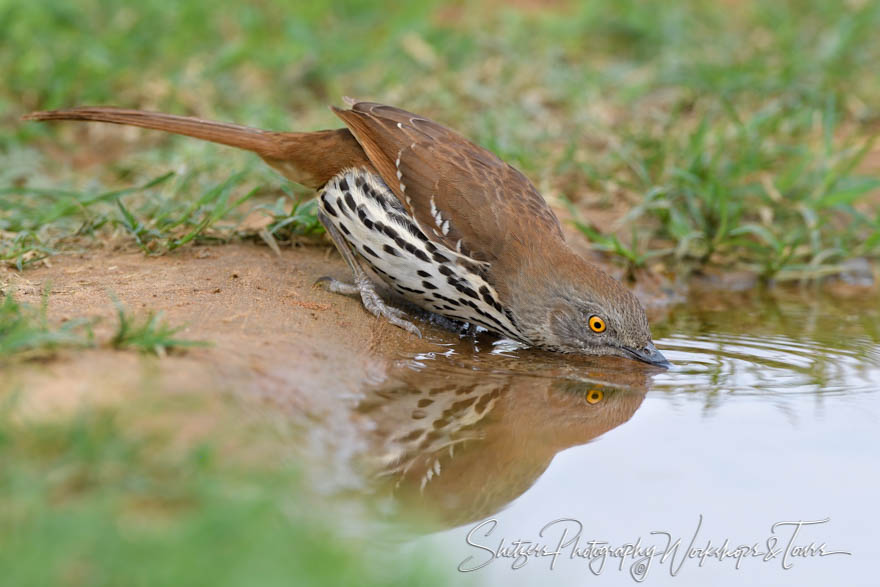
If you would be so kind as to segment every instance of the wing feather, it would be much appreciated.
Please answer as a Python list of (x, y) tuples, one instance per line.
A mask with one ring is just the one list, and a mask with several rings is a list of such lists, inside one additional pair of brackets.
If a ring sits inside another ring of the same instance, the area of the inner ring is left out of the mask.
[(414, 218), (422, 230), (449, 248), (475, 260), (491, 263), (505, 255), (512, 234), (536, 233), (562, 239), (562, 232), (558, 220), (537, 190), (525, 176), (490, 152), (434, 121), (394, 107), (370, 102), (355, 102), (350, 110), (334, 109), (355, 137), (382, 178)]

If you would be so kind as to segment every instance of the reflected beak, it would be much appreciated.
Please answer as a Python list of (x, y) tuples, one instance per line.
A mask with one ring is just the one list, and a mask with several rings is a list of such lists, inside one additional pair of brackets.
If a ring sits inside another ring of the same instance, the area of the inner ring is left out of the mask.
[(652, 342), (649, 342), (643, 349), (637, 350), (626, 347), (622, 347), (631, 357), (640, 361), (653, 365), (665, 368), (671, 368), (671, 364), (660, 351), (656, 348)]

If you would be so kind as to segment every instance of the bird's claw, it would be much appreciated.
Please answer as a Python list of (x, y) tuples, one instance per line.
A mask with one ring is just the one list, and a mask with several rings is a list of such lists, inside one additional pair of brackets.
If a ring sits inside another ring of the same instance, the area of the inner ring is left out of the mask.
[(329, 292), (347, 295), (359, 294), (366, 309), (375, 316), (384, 318), (392, 324), (405, 330), (422, 339), (421, 331), (407, 319), (407, 314), (401, 310), (387, 305), (380, 297), (371, 283), (365, 279), (356, 284), (345, 283), (329, 276), (321, 276), (314, 282), (313, 287), (325, 287)]
[(389, 313), (381, 313), (376, 315), (381, 315), (392, 324), (403, 329), (420, 338), (422, 338), (420, 330), (411, 322), (405, 319), (406, 314), (399, 310), (385, 305), (385, 310)]

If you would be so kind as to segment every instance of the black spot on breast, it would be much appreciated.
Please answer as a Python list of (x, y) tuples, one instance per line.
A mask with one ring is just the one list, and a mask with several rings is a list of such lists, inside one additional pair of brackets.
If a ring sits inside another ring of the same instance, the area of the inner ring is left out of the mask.
[(451, 260), (441, 253), (437, 252), (435, 252), (432, 257), (433, 257), (434, 261), (438, 263), (447, 263)]
[(373, 200), (379, 204), (383, 211), (388, 212), (388, 202), (386, 197), (381, 193), (380, 193), (373, 196)]
[(400, 256), (397, 250), (392, 247), (391, 246), (386, 244), (387, 245), (383, 245), (383, 251), (393, 256)]
[(363, 206), (359, 206), (357, 210), (357, 214), (362, 223), (366, 224), (366, 222), (368, 219)]
[(427, 238), (409, 218), (402, 216), (397, 216), (398, 220), (412, 236), (413, 236), (424, 242), (428, 240)]
[(396, 241), (400, 238), (397, 232), (390, 226), (382, 224), (382, 231), (390, 238)]
[(345, 217), (350, 219), (351, 216), (347, 208), (343, 204), (341, 198), (337, 197), (334, 201), (335, 205), (338, 207), (338, 211)]
[(440, 273), (445, 276), (452, 276), (454, 275), (454, 271), (447, 265), (440, 265), (439, 270)]
[(340, 190), (345, 191), (349, 190), (349, 186), (347, 181), (346, 178), (342, 178), (339, 183), (338, 185)]
[(429, 262), (430, 260), (426, 253), (420, 249), (416, 249), (414, 253), (416, 257), (424, 262)]
[(356, 206), (353, 198), (350, 192), (345, 192), (345, 197), (344, 195), (345, 202), (352, 212), (356, 212)]
[(330, 202), (328, 198), (322, 196), (322, 203), (324, 211), (328, 213), (331, 217), (338, 217), (338, 214), (335, 209)]
[(494, 307), (498, 304), (493, 297), (488, 287), (484, 285), (479, 288), (479, 292), (486, 303)]
[(416, 294), (424, 295), (426, 291), (408, 287), (403, 285), (396, 285), (397, 289), (404, 291), (410, 292)]
[(456, 299), (450, 298), (439, 293), (434, 293), (435, 297), (440, 300), (444, 301), (454, 306), (460, 306), (460, 302)]
[(361, 248), (363, 248), (364, 252), (368, 254), (378, 258), (379, 256), (375, 251), (368, 246), (365, 245)]
[(464, 304), (470, 307), (479, 315), (485, 319), (485, 321), (480, 320), (481, 324), (494, 331), (500, 332), (505, 334), (509, 333), (495, 316), (481, 309), (477, 304), (470, 300), (463, 300)]
[(417, 273), (418, 276), (428, 278), (426, 277), (431, 277), (431, 274), (427, 272), (422, 270), (418, 270)]
[(406, 214), (406, 211), (403, 206), (401, 202), (394, 196), (383, 182), (387, 191), (383, 198), (389, 207), (395, 210)]
[(401, 226), (406, 227), (410, 223), (407, 217), (400, 214), (394, 213), (390, 213), (389, 215), (395, 222)]
[(338, 225), (340, 229), (345, 235), (350, 236), (351, 234), (347, 227), (342, 223), (340, 222)]
[(438, 289), (437, 286), (430, 282), (426, 280), (423, 280), (422, 283), (423, 287), (424, 287), (429, 290), (434, 290)]
[(418, 253), (422, 252), (416, 247), (416, 246), (409, 242), (403, 241), (405, 250), (410, 253), (410, 254), (418, 257)]
[(457, 283), (453, 285), (457, 290), (466, 295), (474, 299), (479, 300), (479, 297), (475, 291), (469, 287), (461, 284), (462, 283)]
[(399, 239), (395, 239), (396, 243), (403, 248), (412, 255), (416, 255), (419, 250), (415, 245), (401, 238)]

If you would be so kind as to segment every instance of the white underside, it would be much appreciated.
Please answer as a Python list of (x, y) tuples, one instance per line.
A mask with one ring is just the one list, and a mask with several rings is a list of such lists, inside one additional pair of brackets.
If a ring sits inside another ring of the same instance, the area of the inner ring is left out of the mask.
[[(431, 312), (459, 321), (479, 325), (505, 336), (521, 338), (517, 328), (501, 307), (495, 290), (474, 268), (483, 265), (437, 242), (428, 240), (424, 232), (405, 211), (396, 198), (378, 176), (361, 170), (351, 169), (341, 173), (326, 184), (320, 195), (320, 207), (326, 218), (345, 238), (353, 251), (391, 288), (408, 301)], [(437, 213), (434, 217), (441, 220), (440, 225), (432, 228), (441, 231), (449, 228), (449, 215)]]

